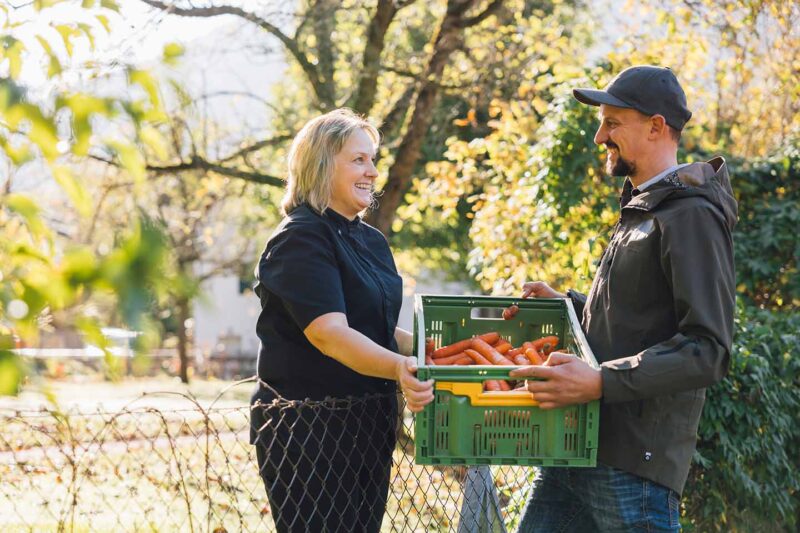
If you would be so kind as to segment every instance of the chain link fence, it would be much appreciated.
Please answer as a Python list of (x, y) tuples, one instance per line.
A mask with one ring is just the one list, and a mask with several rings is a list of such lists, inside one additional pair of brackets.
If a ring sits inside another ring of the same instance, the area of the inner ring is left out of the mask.
[[(531, 485), (533, 469), (520, 467), (435, 467), (414, 465), (413, 418), (403, 407), (401, 397), (383, 395), (356, 399), (294, 402), (279, 400), (252, 408), (258, 431), (250, 431), (250, 406), (202, 405), (193, 397), (166, 392), (180, 399), (181, 406), (158, 407), (151, 400), (160, 394), (151, 393), (115, 412), (60, 411), (54, 408), (31, 411), (0, 411), (0, 530), (4, 532), (29, 531), (201, 531), (214, 533), (240, 531), (379, 531), (438, 531), (476, 532), (514, 530)], [(253, 386), (251, 379), (236, 386)]]

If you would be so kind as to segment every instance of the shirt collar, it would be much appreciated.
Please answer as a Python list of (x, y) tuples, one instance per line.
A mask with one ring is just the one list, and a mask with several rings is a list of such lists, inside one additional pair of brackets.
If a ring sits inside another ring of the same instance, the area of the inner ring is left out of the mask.
[(347, 229), (353, 229), (357, 227), (361, 224), (361, 217), (357, 216), (352, 220), (350, 220), (346, 217), (337, 212), (329, 207), (324, 212), (325, 217), (332, 221), (339, 227)]
[(639, 185), (636, 189), (639, 192), (643, 192), (647, 188), (651, 186), (659, 181), (663, 179), (668, 175), (677, 170), (687, 165), (687, 163), (675, 165), (666, 169), (650, 179)]

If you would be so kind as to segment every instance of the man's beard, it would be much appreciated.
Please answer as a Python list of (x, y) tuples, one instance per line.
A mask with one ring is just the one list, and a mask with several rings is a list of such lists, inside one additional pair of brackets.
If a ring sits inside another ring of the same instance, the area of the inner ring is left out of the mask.
[(606, 167), (606, 171), (612, 176), (620, 177), (625, 176), (630, 176), (634, 174), (636, 169), (635, 164), (631, 161), (624, 159), (620, 154), (618, 146), (614, 143), (608, 142), (606, 146), (608, 150), (615, 149), (617, 154), (616, 162), (612, 166), (610, 157), (607, 158)]

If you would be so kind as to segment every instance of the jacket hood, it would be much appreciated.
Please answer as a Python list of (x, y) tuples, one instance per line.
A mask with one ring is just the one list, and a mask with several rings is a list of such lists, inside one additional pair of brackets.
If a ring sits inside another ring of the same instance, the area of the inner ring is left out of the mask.
[(726, 162), (723, 157), (719, 156), (705, 162), (698, 162), (685, 165), (650, 187), (627, 203), (626, 208), (635, 208), (649, 211), (664, 201), (671, 201), (689, 197), (702, 196), (712, 203), (723, 215), (728, 227), (732, 230), (737, 222), (738, 214), (738, 207), (732, 191)]

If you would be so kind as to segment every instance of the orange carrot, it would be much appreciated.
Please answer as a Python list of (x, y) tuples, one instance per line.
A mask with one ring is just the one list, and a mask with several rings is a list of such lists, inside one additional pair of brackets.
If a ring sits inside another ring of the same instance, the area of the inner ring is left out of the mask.
[[(435, 359), (454, 355), (464, 351), (465, 349), (470, 348), (473, 338), (459, 341), (449, 345), (445, 346), (433, 351), (431, 355)], [(477, 337), (491, 344), (499, 339), (499, 334), (495, 332), (490, 332)]]
[(492, 363), (478, 352), (472, 349), (468, 349), (464, 351), (473, 361), (476, 365), (491, 365)]
[(472, 348), (483, 356), (495, 365), (514, 365), (514, 363), (501, 354), (490, 345), (480, 338), (475, 338), (472, 342)]
[(536, 365), (540, 365), (544, 364), (544, 360), (535, 348), (531, 347), (525, 351), (525, 356), (529, 361), (530, 364)]
[(433, 359), (433, 364), (438, 365), (463, 365), (472, 363), (472, 359), (463, 352), (450, 356), (436, 359)]
[(511, 386), (509, 384), (506, 380), (498, 380), (498, 383), (500, 387), (500, 390), (505, 391), (509, 391), (511, 390)]
[(508, 341), (502, 340), (500, 342), (494, 345), (494, 349), (498, 351), (499, 353), (504, 355), (512, 349), (512, 345)]
[(499, 381), (495, 380), (488, 380), (484, 382), (483, 387), (484, 385), (484, 390), (489, 391), (502, 391), (501, 386)]
[[(491, 365), (491, 362), (489, 361), (479, 353), (476, 350), (468, 349), (464, 351), (476, 364), (481, 365)], [(489, 391), (498, 391), (503, 390), (501, 385), (498, 380), (486, 380), (483, 385), (484, 390)]]
[(518, 355), (523, 354), (524, 354), (524, 351), (522, 347), (517, 347), (519, 348), (513, 348), (503, 355), (505, 355), (508, 357), (512, 359)]
[(527, 357), (523, 354), (518, 354), (513, 357), (514, 364), (515, 363), (521, 366), (529, 366), (531, 363)]
[(503, 310), (502, 314), (502, 318), (505, 320), (511, 320), (516, 315), (519, 310), (519, 306), (513, 304), (507, 308)]
[(549, 344), (552, 352), (558, 345), (559, 338), (556, 336), (546, 336), (536, 340), (532, 343), (534, 348), (538, 351), (543, 351), (543, 348), (548, 344)]

